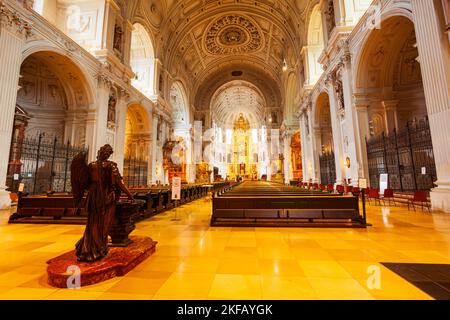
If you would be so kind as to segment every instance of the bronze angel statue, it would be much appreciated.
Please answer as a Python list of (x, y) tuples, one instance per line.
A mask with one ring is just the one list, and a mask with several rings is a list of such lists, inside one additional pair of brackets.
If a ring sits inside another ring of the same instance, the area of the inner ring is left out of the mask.
[[(71, 166), (71, 175), (72, 191), (76, 207), (86, 206), (88, 214), (88, 219), (85, 231), (83, 237), (76, 243), (76, 254), (79, 262), (95, 262), (107, 256), (108, 252), (108, 232), (115, 215), (116, 203), (120, 198), (120, 195), (123, 191), (131, 201), (133, 197), (123, 182), (116, 163), (108, 160), (113, 153), (112, 147), (107, 144), (100, 149), (98, 153), (97, 160), (87, 165), (87, 153), (79, 153), (73, 160)], [(84, 195), (87, 190), (86, 202), (83, 204)]]

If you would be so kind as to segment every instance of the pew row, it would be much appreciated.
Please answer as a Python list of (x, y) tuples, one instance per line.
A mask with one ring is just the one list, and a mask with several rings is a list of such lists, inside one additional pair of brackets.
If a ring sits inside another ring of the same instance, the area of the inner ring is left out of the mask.
[(213, 199), (213, 212), (211, 222), (211, 226), (256, 226), (279, 227), (287, 226), (296, 227), (366, 227), (365, 219), (359, 214), (359, 202), (357, 197), (348, 196), (344, 197), (336, 196), (305, 196), (301, 197), (295, 196), (283, 196), (235, 197), (219, 197), (215, 196)]
[(358, 197), (352, 196), (341, 196), (337, 194), (328, 194), (305, 191), (290, 187), (281, 187), (265, 183), (260, 185), (253, 183), (244, 183), (228, 192), (213, 195), (211, 225), (215, 226), (282, 227), (344, 227), (365, 228), (367, 225), (365, 217), (360, 214), (359, 201)]
[[(82, 225), (86, 223), (87, 213), (85, 208), (75, 208), (72, 196), (67, 194), (51, 194), (40, 196), (34, 196), (20, 195), (18, 199), (17, 211), (10, 216), (9, 223), (25, 223), (48, 224), (78, 224)], [(172, 200), (172, 194), (170, 186), (157, 186), (146, 188), (129, 189), (136, 200), (140, 204), (139, 211), (131, 218), (135, 223), (151, 217), (166, 210), (169, 210), (175, 206), (193, 201), (200, 198), (207, 196), (209, 188), (218, 192), (230, 187), (228, 183), (219, 182), (212, 185), (212, 187), (203, 185), (185, 185), (182, 187), (181, 198), (178, 203)]]
[[(60, 195), (42, 196), (19, 196), (18, 202), (17, 211), (10, 216), (9, 223), (25, 223), (48, 224), (66, 224), (85, 225), (87, 218), (87, 212), (85, 208), (75, 208), (72, 196), (68, 194), (58, 194)], [(136, 211), (131, 218), (134, 221), (140, 221), (142, 218), (141, 208), (140, 210)], [(144, 207), (144, 201), (136, 200), (140, 208)], [(126, 201), (126, 197), (120, 199)]]

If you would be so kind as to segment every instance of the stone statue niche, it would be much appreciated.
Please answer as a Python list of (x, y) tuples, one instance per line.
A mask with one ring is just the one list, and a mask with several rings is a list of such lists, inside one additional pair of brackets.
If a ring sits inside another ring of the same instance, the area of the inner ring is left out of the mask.
[(336, 26), (335, 13), (334, 6), (334, 2), (333, 0), (329, 0), (328, 2), (328, 6), (325, 9), (326, 24), (327, 24), (328, 37), (329, 37)]
[(122, 27), (117, 24), (116, 23), (114, 30), (113, 48), (114, 50), (115, 51), (121, 54), (122, 54), (122, 46), (123, 32)]
[(108, 104), (108, 112), (107, 117), (108, 125), (115, 125), (116, 121), (116, 110), (117, 100), (116, 96), (113, 92), (111, 93), (110, 94)]

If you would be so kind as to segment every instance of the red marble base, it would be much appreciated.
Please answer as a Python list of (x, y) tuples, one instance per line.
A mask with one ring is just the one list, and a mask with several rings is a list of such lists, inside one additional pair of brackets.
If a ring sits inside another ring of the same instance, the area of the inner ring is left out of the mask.
[(74, 251), (72, 251), (50, 260), (47, 263), (48, 283), (52, 286), (60, 288), (68, 288), (68, 280), (70, 277), (70, 283), (75, 283), (74, 278), (73, 266), (79, 267), (80, 273), (80, 283), (81, 287), (95, 284), (115, 277), (122, 276), (129, 272), (155, 252), (155, 248), (157, 243), (150, 238), (146, 237), (140, 237), (132, 236), (131, 239), (134, 242), (127, 247), (116, 247), (110, 248), (108, 256), (100, 261), (92, 263), (82, 263), (78, 262)]

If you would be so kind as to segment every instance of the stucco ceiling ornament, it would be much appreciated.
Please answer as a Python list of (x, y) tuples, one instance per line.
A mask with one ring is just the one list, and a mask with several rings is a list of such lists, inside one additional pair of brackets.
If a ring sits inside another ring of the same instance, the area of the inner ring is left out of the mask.
[(250, 21), (250, 19), (239, 15), (227, 15), (216, 20), (208, 27), (204, 37), (204, 47), (209, 54), (216, 55), (223, 55), (234, 54), (251, 53), (256, 52), (262, 48), (263, 48), (264, 40), (262, 31), (258, 28), (255, 22)]

